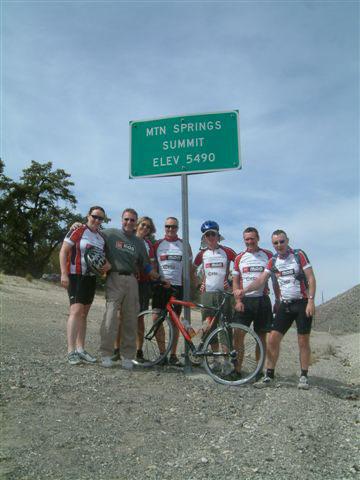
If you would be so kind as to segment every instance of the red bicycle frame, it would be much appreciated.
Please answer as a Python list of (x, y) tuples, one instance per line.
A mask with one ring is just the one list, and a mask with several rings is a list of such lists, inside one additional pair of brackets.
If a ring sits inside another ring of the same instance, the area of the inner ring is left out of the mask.
[[(172, 307), (174, 305), (179, 305), (190, 308), (204, 308), (204, 305), (194, 303), (189, 301), (178, 300), (173, 296), (171, 296), (168, 301), (166, 305), (166, 309), (170, 316), (173, 323), (178, 329), (181, 333), (185, 339), (187, 341), (191, 344), (193, 343), (190, 335), (182, 323), (180, 319)], [(215, 315), (209, 324), (208, 329), (212, 327), (215, 321), (216, 317)]]
[(188, 301), (179, 300), (177, 299), (173, 296), (171, 296), (166, 305), (166, 309), (171, 317), (172, 321), (188, 342), (191, 342), (191, 338), (188, 332), (182, 323), (180, 319), (174, 310), (173, 311), (172, 305), (180, 305), (186, 307), (192, 308), (196, 308), (198, 305), (192, 302)]

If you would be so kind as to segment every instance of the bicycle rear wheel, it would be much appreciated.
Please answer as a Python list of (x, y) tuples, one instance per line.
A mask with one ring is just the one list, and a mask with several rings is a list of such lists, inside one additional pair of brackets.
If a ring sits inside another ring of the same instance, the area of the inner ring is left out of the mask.
[(224, 326), (219, 327), (211, 333), (204, 343), (204, 365), (207, 372), (216, 382), (227, 385), (240, 385), (245, 384), (253, 380), (262, 369), (264, 362), (264, 349), (260, 339), (256, 333), (251, 329), (243, 325), (235, 323), (231, 323)]
[[(141, 363), (134, 360), (137, 365), (144, 367), (150, 367), (160, 363), (166, 358), (171, 348), (174, 337), (174, 327), (169, 317), (165, 313), (152, 310), (142, 311), (138, 316), (139, 322), (139, 330), (138, 335), (141, 335), (140, 331), (144, 331), (143, 339), (143, 343), (142, 347), (144, 359)], [(143, 330), (141, 324), (141, 318), (143, 323)]]

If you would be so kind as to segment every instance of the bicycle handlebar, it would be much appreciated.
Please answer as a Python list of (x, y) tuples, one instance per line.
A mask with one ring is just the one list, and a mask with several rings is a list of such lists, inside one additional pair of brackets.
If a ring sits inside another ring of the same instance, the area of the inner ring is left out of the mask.
[[(233, 295), (233, 291), (217, 290), (216, 293), (220, 293), (223, 297), (220, 303), (217, 307), (204, 305), (199, 303), (194, 304), (200, 308), (204, 308), (216, 311), (220, 310), (224, 305), (226, 301), (226, 297), (232, 297)], [(151, 283), (156, 286), (162, 286), (167, 290), (172, 293), (172, 294), (177, 292), (177, 291), (172, 285), (168, 286), (168, 283), (162, 280), (155, 280)], [(180, 302), (178, 299), (176, 300)]]

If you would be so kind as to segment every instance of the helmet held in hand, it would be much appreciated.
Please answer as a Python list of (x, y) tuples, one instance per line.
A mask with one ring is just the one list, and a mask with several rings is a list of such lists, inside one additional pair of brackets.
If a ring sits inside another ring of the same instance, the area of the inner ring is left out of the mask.
[(89, 271), (98, 275), (102, 275), (102, 269), (106, 263), (106, 260), (104, 251), (96, 247), (92, 246), (92, 247), (87, 248), (84, 255), (85, 261)]

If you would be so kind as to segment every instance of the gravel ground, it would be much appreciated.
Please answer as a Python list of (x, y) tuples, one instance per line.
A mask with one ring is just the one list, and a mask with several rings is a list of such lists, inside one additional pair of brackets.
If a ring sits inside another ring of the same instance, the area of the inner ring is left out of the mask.
[[(243, 479), (328, 479), (335, 480), (358, 478), (360, 470), (359, 445), (356, 441), (359, 424), (359, 333), (333, 336), (326, 332), (314, 332), (312, 339), (313, 364), (311, 370), (312, 388), (308, 391), (297, 391), (298, 366), (296, 336), (292, 329), (283, 342), (276, 385), (270, 388), (259, 388), (258, 384), (230, 388), (215, 384), (200, 368), (185, 376), (181, 368), (165, 367), (149, 370), (137, 369), (131, 372), (86, 365), (71, 367), (65, 361), (65, 328), (68, 310), (67, 295), (60, 287), (41, 281), (27, 282), (22, 278), (1, 276), (1, 328), (2, 332), (1, 369), (2, 389), (1, 396), (2, 430), (0, 478), (5, 479), (164, 479), (180, 480)], [(89, 315), (87, 350), (97, 352), (99, 323), (104, 309), (104, 300), (98, 296)]]

